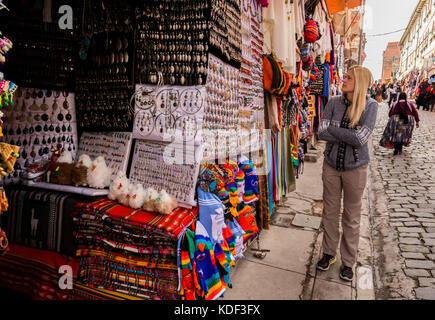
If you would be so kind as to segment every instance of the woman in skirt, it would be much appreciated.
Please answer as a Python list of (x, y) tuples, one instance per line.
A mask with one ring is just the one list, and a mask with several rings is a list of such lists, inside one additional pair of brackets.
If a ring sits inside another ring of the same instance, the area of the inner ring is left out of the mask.
[(403, 91), (399, 96), (398, 100), (389, 111), (389, 120), (380, 141), (380, 145), (387, 148), (394, 149), (394, 155), (401, 154), (403, 146), (407, 146), (411, 143), (414, 126), (414, 122), (416, 122), (416, 126), (419, 127), (419, 123), (420, 121), (418, 111), (412, 103), (407, 101), (407, 96)]

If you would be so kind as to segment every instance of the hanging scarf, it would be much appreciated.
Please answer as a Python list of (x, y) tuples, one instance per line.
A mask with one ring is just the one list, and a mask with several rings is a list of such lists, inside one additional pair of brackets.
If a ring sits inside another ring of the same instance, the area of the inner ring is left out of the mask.
[[(345, 170), (344, 165), (346, 149), (346, 143), (342, 141), (340, 141), (338, 147), (337, 158), (336, 165), (336, 169), (339, 171), (343, 171)], [(340, 127), (341, 128), (349, 129), (350, 121), (348, 117), (348, 108), (350, 105), (350, 103), (344, 95), (344, 102), (346, 106), (346, 108), (341, 122)]]

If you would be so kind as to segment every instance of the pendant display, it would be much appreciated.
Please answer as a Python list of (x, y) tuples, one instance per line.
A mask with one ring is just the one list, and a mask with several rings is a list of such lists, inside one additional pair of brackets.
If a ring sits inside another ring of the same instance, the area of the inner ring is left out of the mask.
[[(206, 91), (204, 87), (200, 86), (193, 87), (165, 86), (137, 85), (135, 93), (132, 100), (135, 102), (135, 118), (133, 132), (133, 138), (161, 141), (174, 141), (179, 138), (182, 141), (190, 141), (195, 140), (195, 143), (200, 143), (201, 139), (198, 133), (202, 125), (205, 102), (205, 97)], [(187, 123), (187, 119), (190, 119)]]
[[(52, 145), (60, 143), (65, 150), (71, 149), (73, 153), (73, 157), (76, 157), (74, 144), (67, 145), (66, 141), (68, 137), (72, 137), (77, 135), (76, 123), (72, 122), (75, 112), (74, 95), (70, 94), (65, 91), (56, 91), (28, 88), (21, 88), (22, 95), (14, 95), (14, 104), (16, 107), (9, 110), (3, 109), (4, 117), (8, 124), (17, 123), (3, 129), (5, 142), (21, 146), (20, 156), (17, 160), (18, 166), (24, 170), (27, 161), (27, 165), (43, 158), (48, 159), (50, 155)], [(66, 115), (61, 112), (64, 108), (58, 108), (56, 102), (62, 93), (68, 104), (68, 110)], [(30, 107), (26, 107), (26, 98), (31, 101)]]

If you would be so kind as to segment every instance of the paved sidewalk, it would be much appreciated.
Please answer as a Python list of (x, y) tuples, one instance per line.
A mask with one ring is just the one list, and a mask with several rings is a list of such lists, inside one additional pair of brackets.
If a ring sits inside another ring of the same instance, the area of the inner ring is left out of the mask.
[(435, 113), (419, 110), (421, 123), (419, 128), (415, 128), (412, 142), (409, 147), (405, 147), (402, 155), (393, 156), (393, 151), (379, 146), (379, 142), (388, 119), (388, 106), (381, 103), (376, 128), (372, 137), (374, 152), (372, 159), (373, 190), (375, 194), (374, 203), (375, 210), (373, 214), (375, 227), (373, 237), (377, 270), (376, 275), (376, 296), (382, 299), (416, 299), (435, 300), (435, 152), (434, 146), (435, 142)]
[[(321, 141), (316, 146), (319, 156), (316, 163), (306, 162), (303, 175), (297, 181), (297, 190), (289, 195), (273, 212), (270, 230), (263, 230), (260, 237), (261, 249), (267, 249), (271, 250), (264, 259), (255, 258), (253, 250), (247, 250), (244, 260), (239, 261), (231, 273), (232, 289), (227, 290), (224, 300), (370, 300), (375, 298), (374, 294), (372, 274), (372, 254), (370, 236), (369, 201), (367, 190), (364, 195), (358, 263), (355, 269), (355, 277), (352, 283), (341, 280), (338, 275), (341, 262), (338, 251), (337, 261), (329, 271), (324, 272), (316, 270), (316, 265), (321, 256), (321, 245), (323, 234), (314, 224), (312, 228), (295, 226), (291, 223), (298, 223), (295, 219), (315, 224), (320, 221), (322, 210), (322, 184), (321, 177), (324, 145)], [(255, 242), (251, 248), (256, 248)]]

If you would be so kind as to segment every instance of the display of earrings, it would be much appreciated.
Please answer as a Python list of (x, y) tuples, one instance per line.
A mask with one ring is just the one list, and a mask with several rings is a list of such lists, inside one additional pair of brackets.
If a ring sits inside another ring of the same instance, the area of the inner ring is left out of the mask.
[(242, 0), (241, 10), (242, 32), (242, 62), (240, 72), (241, 87), (240, 92), (242, 99), (241, 109), (245, 111), (252, 111), (250, 112), (243, 112), (238, 115), (245, 123), (255, 124), (253, 110), (263, 110), (264, 108), (262, 59), (263, 49), (263, 34), (261, 30), (262, 12), (260, 4), (255, 0)]
[(146, 188), (151, 187), (157, 190), (165, 189), (170, 194), (176, 197), (180, 206), (191, 207), (196, 205), (195, 197), (195, 189), (202, 155), (198, 148), (184, 150), (182, 145), (167, 144), (159, 142), (142, 140), (137, 140), (135, 145), (129, 178), (132, 183), (141, 183)]
[(255, 0), (241, 0), (241, 7), (242, 35), (242, 62), (240, 70), (240, 97), (241, 103), (239, 111), (239, 121), (241, 129), (240, 144), (241, 152), (245, 154), (259, 150), (262, 146), (264, 123), (264, 100), (263, 77), (263, 70), (262, 66), (263, 52), (262, 13), (261, 5)]
[(16, 169), (14, 173), (5, 177), (5, 183), (15, 183), (19, 181), (19, 173), (30, 165), (42, 159), (47, 160), (51, 158), (51, 147), (60, 143), (65, 151), (71, 151), (74, 157), (77, 150), (77, 133), (74, 98), (74, 94), (63, 91), (44, 90), (33, 88), (18, 88), (15, 94), (14, 101), (14, 105), (3, 109), (5, 124), (3, 130), (4, 136), (3, 140), (13, 145), (21, 146), (21, 153), (16, 163)]
[(81, 136), (78, 151), (78, 158), (83, 154), (89, 155), (93, 161), (99, 156), (103, 156), (109, 169), (112, 171), (112, 177), (114, 178), (118, 171), (127, 171), (128, 162), (132, 144), (132, 133), (124, 132), (96, 133), (83, 132)]
[(204, 117), (203, 126), (204, 129), (225, 129), (229, 130), (238, 128), (238, 109), (241, 102), (239, 92), (240, 88), (239, 75), (239, 70), (223, 62), (219, 59), (211, 54), (209, 56), (209, 66), (207, 85), (207, 104)]
[(133, 133), (133, 138), (162, 141), (176, 141), (180, 142), (184, 141), (189, 142), (193, 140), (197, 143), (201, 143), (201, 138), (198, 134), (202, 126), (203, 116), (205, 101), (206, 91), (204, 86), (185, 87), (175, 86), (165, 86), (137, 85), (135, 94), (133, 98), (135, 105), (135, 117)]
[(137, 63), (136, 82), (143, 84), (157, 84), (156, 72), (162, 72), (165, 84), (186, 86), (205, 85), (207, 74), (208, 32), (209, 0), (184, 0), (172, 1), (150, 0), (141, 2), (136, 11), (136, 15), (138, 27), (137, 34)]
[(242, 56), (241, 55), (242, 38), (241, 31), (241, 16), (239, 0), (211, 0), (210, 29), (210, 45), (212, 53), (234, 67), (240, 68)]
[(99, 2), (87, 2), (84, 14), (84, 21), (85, 31), (88, 36), (89, 46), (80, 51), (81, 56), (77, 64), (76, 87), (76, 100), (78, 120), (78, 125), (81, 131), (95, 132), (106, 131), (131, 131), (134, 116), (129, 104), (129, 99), (134, 91), (134, 81), (133, 77), (134, 69), (133, 57), (134, 53), (134, 30), (130, 21), (133, 14), (133, 9), (127, 5), (109, 9)]

